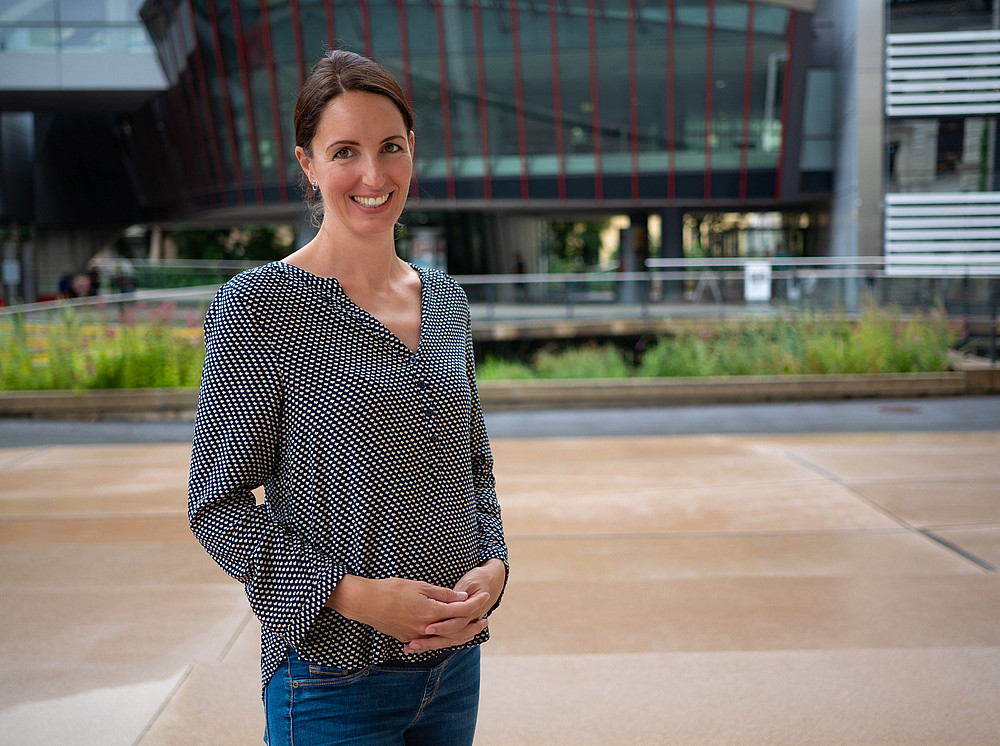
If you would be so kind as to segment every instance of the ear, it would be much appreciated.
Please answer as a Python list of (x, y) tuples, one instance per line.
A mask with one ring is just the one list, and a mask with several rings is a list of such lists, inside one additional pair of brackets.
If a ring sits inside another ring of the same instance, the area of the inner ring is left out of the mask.
[(415, 136), (413, 131), (411, 130), (408, 136), (411, 156), (415, 155)]
[(310, 184), (314, 181), (312, 170), (311, 158), (301, 146), (295, 146), (295, 155)]

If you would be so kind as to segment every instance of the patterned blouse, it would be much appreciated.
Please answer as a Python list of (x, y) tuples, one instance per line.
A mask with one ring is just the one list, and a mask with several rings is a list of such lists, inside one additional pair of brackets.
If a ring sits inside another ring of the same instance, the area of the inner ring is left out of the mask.
[[(492, 557), (508, 562), (492, 469), (492, 457), (476, 387), (468, 303), (461, 287), (441, 272), (420, 268), (422, 299), (420, 342), (416, 353), (347, 296), (336, 279), (318, 277), (285, 262), (274, 262), (238, 275), (220, 289), (205, 318), (206, 356), (194, 434), (189, 487), (189, 522), (197, 539), (226, 572), (244, 584), (251, 608), (262, 624), (262, 677), (265, 685), (292, 645), (306, 661), (349, 669), (392, 660), (421, 661), (438, 651), (406, 656), (401, 642), (344, 617), (324, 605), (345, 573), (372, 578), (402, 577), (451, 588), (466, 572)], [(265, 500), (260, 504), (251, 491), (263, 485)], [(488, 640), (486, 630), (465, 646)]]

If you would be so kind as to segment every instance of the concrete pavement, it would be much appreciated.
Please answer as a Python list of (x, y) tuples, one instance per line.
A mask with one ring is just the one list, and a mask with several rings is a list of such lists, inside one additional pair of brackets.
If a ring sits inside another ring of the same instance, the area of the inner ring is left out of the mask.
[[(1000, 571), (1000, 422), (997, 397), (980, 400), (970, 428), (932, 401), (851, 403), (852, 409), (747, 410), (665, 409), (656, 421), (644, 411), (489, 417), (512, 562), (511, 582), (484, 653), (484, 680), (478, 744), (987, 744), (1000, 742)], [(181, 422), (153, 437), (156, 427), (119, 423), (132, 431), (24, 423), (21, 443), (13, 434), (16, 423), (0, 422), (0, 626), (0, 741), (6, 744), (163, 745), (260, 743), (257, 624), (247, 612), (241, 589), (212, 564), (187, 532), (184, 498), (188, 453)]]

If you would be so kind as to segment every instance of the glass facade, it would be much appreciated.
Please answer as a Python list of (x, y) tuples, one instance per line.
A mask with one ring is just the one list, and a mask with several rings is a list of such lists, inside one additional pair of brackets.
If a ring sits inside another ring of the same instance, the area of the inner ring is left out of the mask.
[(146, 30), (138, 18), (138, 10), (144, 0), (33, 0), (32, 2), (6, 3), (0, 13), (0, 52), (62, 52), (89, 53), (133, 51), (148, 51), (151, 43)]
[(417, 156), (413, 193), (429, 204), (640, 204), (646, 202), (775, 200), (781, 164), (798, 166), (799, 153), (784, 153), (790, 123), (801, 130), (801, 111), (788, 111), (788, 65), (795, 56), (794, 28), (797, 12), (783, 6), (745, 0), (580, 0), (523, 1), (463, 0), (147, 0), (141, 11), (174, 88), (166, 125), (171, 138), (192, 146), (182, 155), (183, 189), (195, 209), (297, 201), (298, 168), (293, 153), (292, 114), (296, 92), (313, 62), (332, 46), (371, 55), (395, 74), (417, 110)]

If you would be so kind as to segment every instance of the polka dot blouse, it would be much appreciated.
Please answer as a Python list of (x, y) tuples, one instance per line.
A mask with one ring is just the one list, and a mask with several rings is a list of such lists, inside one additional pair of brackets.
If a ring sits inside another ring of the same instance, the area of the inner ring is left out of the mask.
[[(415, 354), (388, 329), (349, 299), (336, 279), (319, 277), (281, 261), (240, 274), (221, 288), (205, 317), (206, 356), (195, 427), (189, 487), (189, 518), (192, 531), (217, 564), (244, 585), (249, 603), (262, 625), (262, 676), (265, 684), (292, 645), (304, 659), (327, 666), (358, 668), (391, 660), (422, 660), (435, 652), (406, 656), (401, 642), (344, 617), (324, 605), (339, 579), (347, 573), (372, 578), (403, 577), (451, 588), (466, 572), (490, 558), (507, 559), (489, 444), (476, 388), (468, 303), (460, 286), (441, 272), (419, 268), (422, 285), (421, 335)], [(251, 490), (264, 486), (264, 501), (257, 500)], [(485, 642), (486, 631), (467, 645)]]

